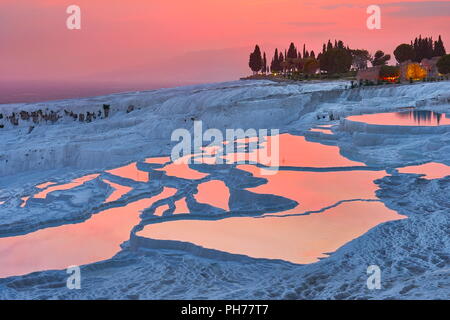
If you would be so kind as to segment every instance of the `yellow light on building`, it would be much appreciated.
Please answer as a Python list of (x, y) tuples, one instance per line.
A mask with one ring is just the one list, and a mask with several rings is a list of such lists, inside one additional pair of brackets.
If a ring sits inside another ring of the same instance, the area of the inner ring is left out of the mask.
[(423, 68), (417, 63), (412, 63), (408, 65), (406, 74), (406, 78), (408, 79), (419, 80), (423, 80), (427, 75), (427, 71)]

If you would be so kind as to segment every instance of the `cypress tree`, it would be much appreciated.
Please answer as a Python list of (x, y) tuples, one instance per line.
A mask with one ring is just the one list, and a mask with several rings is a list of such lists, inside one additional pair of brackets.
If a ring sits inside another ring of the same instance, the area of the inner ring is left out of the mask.
[(422, 38), (421, 35), (417, 39), (417, 36), (412, 42), (411, 40), (411, 45), (413, 48), (415, 56), (414, 62), (420, 63), (424, 58), (431, 59), (432, 57), (445, 55), (446, 52), (440, 35), (438, 41), (433, 41), (432, 37), (428, 37)]
[(414, 51), (415, 57), (413, 61), (416, 62), (417, 62), (419, 52), (418, 51), (418, 41), (417, 37), (416, 37), (413, 44), (412, 44)]
[(425, 57), (428, 59), (430, 59), (432, 58), (434, 53), (433, 46), (433, 41), (431, 37), (426, 39), (425, 53)]
[(249, 66), (253, 72), (255, 74), (261, 70), (263, 66), (263, 63), (260, 49), (258, 45), (256, 45), (254, 50), (253, 53), (250, 54), (249, 62)]
[(271, 72), (273, 72), (275, 73), (280, 71), (280, 66), (278, 50), (276, 47), (274, 54), (274, 56), (272, 60), (271, 67)]
[(283, 56), (283, 53), (280, 53), (279, 58), (279, 69), (280, 73), (282, 71), (284, 72), (285, 71), (283, 65), (284, 60), (285, 62), (285, 56)]
[(434, 46), (433, 57), (439, 56), (443, 56), (446, 55), (446, 51), (442, 40), (441, 37), (441, 35), (439, 35), (439, 37), (437, 41), (435, 41)]
[(416, 52), (415, 58), (416, 56), (415, 61), (420, 63), (424, 56), (423, 43), (423, 41), (420, 35), (418, 39), (417, 37), (417, 48), (415, 54)]
[(287, 58), (292, 59), (296, 59), (298, 57), (297, 54), (297, 50), (294, 44), (294, 43), (291, 42), (291, 43), (288, 50), (287, 54)]
[(266, 69), (268, 69), (267, 64), (266, 54), (264, 51), (263, 56), (262, 67), (262, 71), (263, 73), (267, 73), (268, 70)]
[(333, 48), (331, 41), (329, 39), (327, 46), (327, 50), (329, 50)]

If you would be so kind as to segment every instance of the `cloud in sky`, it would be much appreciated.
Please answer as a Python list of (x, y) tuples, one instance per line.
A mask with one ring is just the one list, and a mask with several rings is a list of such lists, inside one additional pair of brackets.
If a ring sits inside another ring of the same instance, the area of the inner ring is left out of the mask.
[(292, 21), (290, 22), (286, 22), (285, 24), (293, 26), (302, 27), (307, 27), (312, 26), (310, 27), (327, 26), (334, 25), (337, 23), (333, 22), (310, 22), (296, 21)]
[(383, 4), (382, 7), (387, 7), (396, 8), (396, 10), (392, 11), (388, 14), (395, 16), (410, 17), (439, 17), (450, 16), (450, 1), (419, 1), (417, 2), (410, 1), (406, 2), (394, 2)]
[[(412, 17), (441, 17), (450, 16), (450, 1), (397, 1), (395, 2), (388, 2), (379, 4), (381, 8), (389, 8), (393, 9), (386, 13), (391, 16)], [(321, 9), (328, 10), (344, 9), (355, 8), (364, 8), (368, 6), (368, 4), (342, 3), (337, 4), (333, 4), (322, 6), (321, 5)]]
[(349, 8), (364, 7), (364, 5), (360, 5), (352, 3), (337, 3), (339, 4), (334, 4), (322, 6), (321, 5), (321, 9), (329, 10), (333, 10), (343, 8)]

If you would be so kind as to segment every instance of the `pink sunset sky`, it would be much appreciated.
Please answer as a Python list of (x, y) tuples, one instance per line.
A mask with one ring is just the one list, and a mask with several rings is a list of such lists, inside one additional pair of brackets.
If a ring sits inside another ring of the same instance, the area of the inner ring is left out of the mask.
[[(248, 66), (248, 55), (257, 42), (267, 54), (270, 61), (275, 47), (286, 49), (292, 40), (300, 49), (305, 42), (308, 50), (321, 51), (322, 43), (330, 39), (341, 39), (352, 48), (366, 48), (372, 53), (379, 48), (390, 54), (398, 44), (410, 41), (420, 34), (437, 38), (440, 33), (449, 52), (450, 46), (450, 1), (411, 1), (391, 0), (365, 1), (345, 0), (341, 1), (321, 0), (309, 1), (287, 0), (79, 0), (0, 0), (0, 81), (36, 80), (41, 81), (103, 81), (107, 80), (150, 83), (167, 82), (191, 83), (233, 80), (250, 73)], [(382, 12), (382, 30), (368, 30), (366, 26), (366, 7), (372, 4), (380, 5)], [(67, 30), (66, 25), (66, 8), (73, 3), (81, 7), (81, 30)]]

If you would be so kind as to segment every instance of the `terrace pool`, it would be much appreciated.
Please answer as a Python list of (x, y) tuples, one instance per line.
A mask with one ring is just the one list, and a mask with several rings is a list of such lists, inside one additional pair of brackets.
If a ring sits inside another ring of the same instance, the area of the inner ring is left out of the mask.
[(408, 111), (394, 112), (386, 113), (368, 114), (352, 116), (348, 117), (347, 119), (352, 121), (361, 122), (373, 125), (389, 125), (412, 126), (433, 126), (450, 125), (450, 116), (443, 113), (439, 113), (431, 111), (427, 111), (423, 110), (419, 111), (415, 110)]

